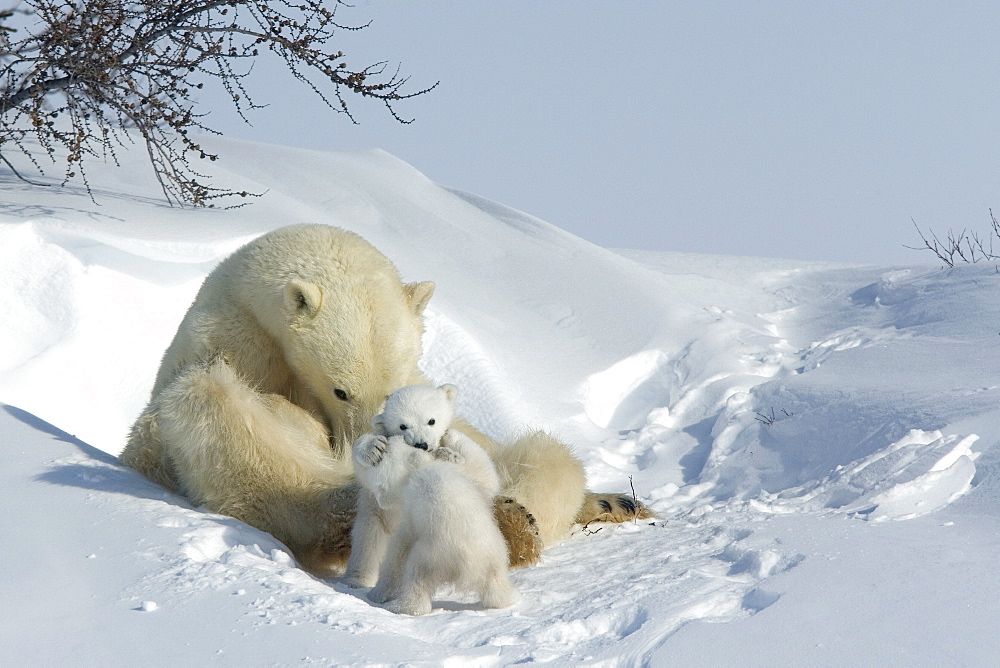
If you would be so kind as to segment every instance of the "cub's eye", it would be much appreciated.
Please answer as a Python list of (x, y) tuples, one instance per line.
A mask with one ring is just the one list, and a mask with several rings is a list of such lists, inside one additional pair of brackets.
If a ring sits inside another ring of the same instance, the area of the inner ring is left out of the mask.
[(402, 424), (399, 426), (400, 430), (405, 431), (408, 429), (407, 425), (403, 424)]
[(348, 396), (347, 392), (342, 389), (334, 389), (334, 394), (339, 400), (346, 401), (348, 400)]
[(428, 425), (431, 426), (435, 425), (436, 421), (434, 418), (432, 418), (428, 421)]

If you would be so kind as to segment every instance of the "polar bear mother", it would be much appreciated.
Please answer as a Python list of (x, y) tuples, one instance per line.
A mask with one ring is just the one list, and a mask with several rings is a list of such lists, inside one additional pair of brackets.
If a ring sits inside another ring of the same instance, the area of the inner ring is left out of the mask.
[[(351, 443), (366, 430), (387, 396), (401, 386), (427, 383), (416, 366), (421, 354), (422, 314), (434, 290), (433, 282), (403, 283), (393, 263), (358, 235), (324, 225), (294, 225), (265, 234), (233, 253), (208, 275), (163, 357), (149, 402), (132, 429), (120, 460), (150, 479), (214, 511), (235, 517), (284, 541), (304, 567), (319, 575), (338, 574), (348, 559), (357, 492), (350, 456)], [(514, 566), (533, 564), (542, 546), (558, 539), (576, 521), (623, 521), (646, 512), (627, 496), (587, 494), (582, 466), (561, 443), (542, 432), (530, 434), (511, 444), (497, 444), (456, 416), (453, 426), (476, 441), (491, 455), (504, 486), (494, 508)]]

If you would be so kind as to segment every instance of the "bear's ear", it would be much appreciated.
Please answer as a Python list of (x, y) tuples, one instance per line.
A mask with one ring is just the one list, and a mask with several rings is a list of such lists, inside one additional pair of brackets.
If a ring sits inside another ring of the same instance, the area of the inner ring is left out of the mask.
[(372, 433), (383, 436), (389, 436), (388, 432), (385, 426), (385, 418), (384, 414), (379, 414), (372, 418), (371, 425)]
[(435, 289), (435, 284), (429, 280), (424, 282), (404, 284), (404, 290), (412, 311), (416, 315), (421, 315), (426, 307)]
[(438, 389), (442, 391), (445, 395), (449, 402), (454, 402), (455, 397), (457, 396), (458, 390), (457, 385), (449, 384), (440, 385)]
[(315, 316), (322, 304), (322, 290), (318, 285), (297, 279), (293, 279), (285, 286), (285, 299), (286, 307), (293, 316), (298, 315)]

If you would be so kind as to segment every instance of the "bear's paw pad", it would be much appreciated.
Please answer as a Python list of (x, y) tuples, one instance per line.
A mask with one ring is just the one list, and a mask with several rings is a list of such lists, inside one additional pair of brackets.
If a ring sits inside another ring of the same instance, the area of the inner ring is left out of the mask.
[(497, 497), (494, 506), (494, 514), (499, 528), (508, 546), (510, 568), (514, 569), (526, 567), (535, 564), (540, 557), (543, 546), (535, 519), (525, 507), (510, 497)]

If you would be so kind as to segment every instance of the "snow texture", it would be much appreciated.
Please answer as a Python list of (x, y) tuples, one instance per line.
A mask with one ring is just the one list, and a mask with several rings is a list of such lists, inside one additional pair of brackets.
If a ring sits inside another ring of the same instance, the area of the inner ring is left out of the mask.
[[(5, 496), (0, 654), (5, 665), (148, 665), (499, 665), (545, 661), (561, 665), (986, 665), (1000, 659), (1000, 592), (995, 555), (1000, 551), (1000, 272), (997, 267), (869, 267), (602, 249), (503, 205), (436, 185), (409, 166), (380, 151), (316, 152), (206, 138), (225, 158), (212, 167), (219, 180), (265, 193), (248, 207), (228, 210), (171, 209), (160, 204), (139, 150), (120, 155), (125, 168), (91, 167), (96, 204), (79, 187), (35, 187), (0, 172), (0, 486)], [(512, 573), (521, 600), (512, 608), (492, 612), (453, 594), (423, 619), (394, 615), (338, 581), (309, 577), (277, 540), (233, 519), (205, 512), (117, 464), (128, 428), (147, 398), (159, 359), (206, 272), (235, 248), (269, 229), (296, 222), (321, 222), (357, 231), (397, 263), (405, 280), (435, 280), (422, 366), (433, 382), (459, 385), (459, 410), (484, 431), (504, 439), (527, 427), (547, 428), (575, 447), (594, 491), (633, 491), (657, 513), (655, 521), (578, 527), (534, 567)]]

